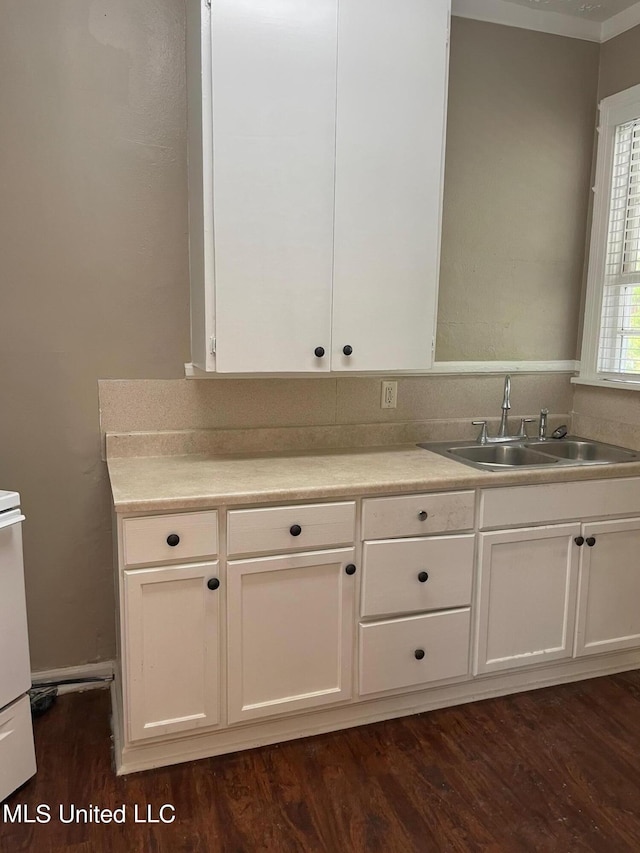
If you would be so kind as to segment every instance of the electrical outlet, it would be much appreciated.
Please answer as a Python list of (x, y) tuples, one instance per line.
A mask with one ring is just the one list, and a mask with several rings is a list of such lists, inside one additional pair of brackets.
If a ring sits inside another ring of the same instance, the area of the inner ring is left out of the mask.
[(397, 381), (382, 381), (381, 402), (381, 408), (391, 409), (397, 407)]

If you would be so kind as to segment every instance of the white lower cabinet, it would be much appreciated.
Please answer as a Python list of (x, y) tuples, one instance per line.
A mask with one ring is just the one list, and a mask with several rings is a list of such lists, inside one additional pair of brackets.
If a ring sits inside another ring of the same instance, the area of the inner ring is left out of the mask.
[(474, 699), (640, 666), (640, 478), (622, 480), (481, 489), (478, 516), (474, 491), (380, 497), (274, 507), (215, 507), (196, 512), (118, 518), (119, 672), (115, 711), (116, 759), (119, 772), (129, 772), (331, 730)]
[(470, 608), (432, 613), (360, 625), (360, 694), (364, 695), (401, 688), (407, 688), (467, 675), (469, 665)]
[(576, 636), (576, 655), (580, 656), (640, 646), (640, 518), (585, 524), (581, 534), (584, 541), (581, 549), (580, 581), (578, 599), (578, 616)]
[(361, 596), (361, 614), (363, 618), (388, 616), (396, 614), (438, 610), (470, 604), (473, 578), (474, 535), (464, 535), (394, 540), (385, 540), (365, 543), (363, 561), (364, 566)]
[(228, 657), (228, 722), (233, 723), (297, 710), (310, 709), (350, 699), (352, 695), (352, 667), (355, 597), (354, 548), (344, 548), (316, 552), (229, 562), (227, 589)]
[[(474, 534), (430, 536), (364, 542), (359, 634), (359, 694), (363, 696), (395, 690), (417, 688), (433, 683), (467, 676), (469, 671), (470, 630), (473, 577)], [(365, 501), (364, 515), (370, 520), (365, 528), (371, 533), (388, 530), (390, 519), (400, 535), (412, 529), (417, 516), (416, 506), (429, 507), (423, 514), (445, 507), (461, 506), (460, 494), (432, 495), (416, 499), (403, 497)], [(473, 493), (462, 493), (465, 514), (453, 523), (449, 514), (442, 515), (435, 529), (471, 525), (473, 516)]]
[(214, 726), (219, 722), (219, 620), (220, 584), (217, 561), (209, 563), (126, 571), (123, 578), (124, 618), (123, 692), (125, 696), (128, 737), (132, 741)]
[(479, 549), (476, 647), (474, 673), (485, 673), (515, 668), (571, 657), (573, 648), (579, 551), (574, 540), (580, 533), (580, 524), (575, 523), (479, 534)]

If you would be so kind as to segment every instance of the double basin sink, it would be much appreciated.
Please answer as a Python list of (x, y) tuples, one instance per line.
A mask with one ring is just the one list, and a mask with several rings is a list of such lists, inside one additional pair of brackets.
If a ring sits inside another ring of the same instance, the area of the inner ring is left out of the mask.
[(561, 439), (526, 439), (494, 444), (472, 444), (468, 441), (424, 443), (417, 446), (480, 469), (497, 471), (515, 468), (531, 468), (564, 466), (609, 464), (639, 461), (640, 454), (632, 450), (574, 436), (568, 436)]

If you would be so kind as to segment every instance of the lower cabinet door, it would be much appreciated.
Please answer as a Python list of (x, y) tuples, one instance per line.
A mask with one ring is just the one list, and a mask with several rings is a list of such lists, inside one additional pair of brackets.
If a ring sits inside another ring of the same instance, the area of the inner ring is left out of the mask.
[(420, 615), (360, 625), (360, 696), (394, 689), (405, 688), (467, 675), (469, 666), (470, 608)]
[(576, 635), (576, 655), (586, 655), (640, 646), (640, 519), (635, 519), (587, 524), (583, 526), (584, 545), (581, 549), (580, 577), (578, 599), (578, 621)]
[(475, 674), (511, 669), (572, 657), (575, 620), (578, 560), (581, 549), (574, 540), (580, 533), (580, 525), (576, 523), (480, 534), (478, 585), (476, 656), (474, 670)]
[(329, 704), (351, 698), (352, 687), (355, 573), (345, 571), (355, 556), (352, 548), (236, 561), (228, 563), (227, 588), (228, 616), (228, 721), (232, 723)]
[(130, 571), (124, 572), (124, 595), (125, 603), (123, 664), (126, 668), (124, 682), (128, 737), (131, 741), (212, 726), (219, 722), (219, 592), (218, 561), (212, 563)]

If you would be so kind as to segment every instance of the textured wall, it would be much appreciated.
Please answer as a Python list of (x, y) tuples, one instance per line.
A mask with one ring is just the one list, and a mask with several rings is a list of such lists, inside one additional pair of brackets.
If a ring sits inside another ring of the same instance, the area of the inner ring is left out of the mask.
[(180, 377), (189, 354), (184, 75), (184, 4), (175, 0), (3, 0), (0, 33), (1, 184), (2, 296), (0, 315), (0, 396), (3, 402), (0, 424), (0, 487), (20, 490), (27, 519), (24, 531), (27, 594), (33, 668), (42, 669), (114, 656), (113, 582), (108, 482), (100, 454), (97, 377)]
[(546, 360), (575, 358), (578, 327), (577, 307), (580, 294), (596, 96), (599, 45), (592, 43), (454, 17), (452, 24), (450, 82), (442, 256), (436, 354), (438, 360)]

